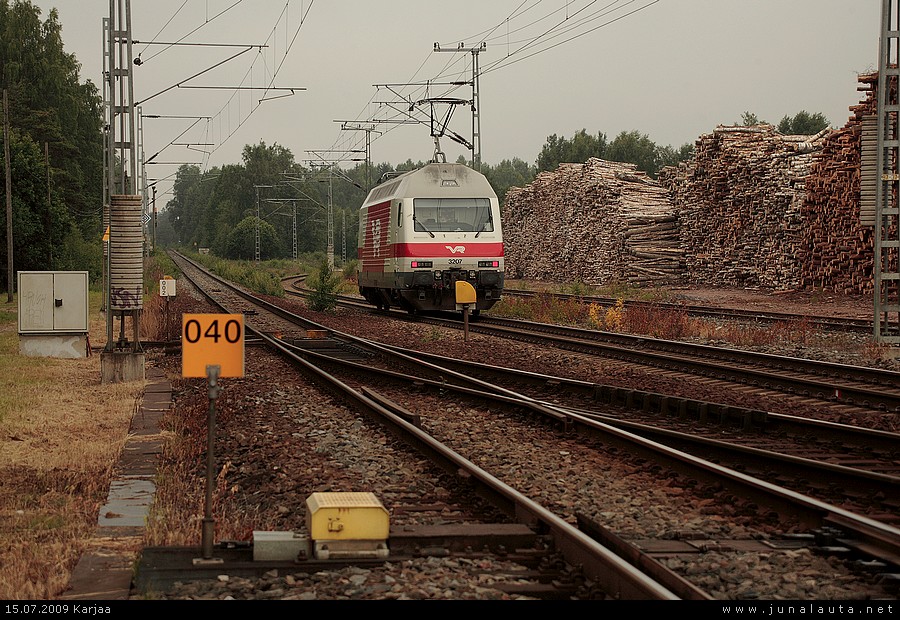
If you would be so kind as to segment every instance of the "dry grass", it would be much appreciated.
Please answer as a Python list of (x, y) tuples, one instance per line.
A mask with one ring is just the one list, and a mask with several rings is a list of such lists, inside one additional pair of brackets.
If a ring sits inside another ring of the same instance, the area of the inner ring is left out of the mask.
[[(100, 355), (77, 359), (37, 358), (23, 356), (18, 353), (17, 304), (4, 302), (0, 307), (0, 598), (10, 600), (50, 600), (67, 588), (70, 572), (96, 532), (99, 510), (107, 496), (115, 464), (127, 439), (130, 423), (146, 382), (138, 381), (119, 384), (101, 384)], [(99, 296), (91, 295), (90, 340), (96, 346), (106, 343), (106, 321), (99, 311)]]
[[(207, 417), (199, 415), (203, 398), (199, 390), (189, 390), (182, 397), (185, 402), (180, 408), (181, 415), (176, 415), (170, 410), (160, 423), (167, 438), (163, 445), (157, 470), (156, 491), (147, 521), (145, 543), (151, 546), (181, 546), (198, 544), (205, 505), (205, 476), (198, 475), (197, 464), (202, 463), (208, 435)], [(221, 522), (217, 520), (217, 529), (221, 527)]]
[(557, 323), (585, 328), (651, 336), (662, 339), (699, 339), (717, 342), (736, 347), (764, 348), (778, 345), (819, 346), (858, 354), (871, 361), (890, 359), (888, 355), (889, 347), (881, 347), (870, 341), (860, 342), (845, 334), (828, 334), (818, 331), (808, 318), (757, 325), (723, 322), (711, 319), (691, 317), (685, 309), (651, 305), (627, 307), (623, 298), (618, 298), (616, 304), (609, 307), (596, 304), (585, 305), (578, 299), (559, 299), (550, 294), (538, 294), (531, 298), (507, 297), (491, 309), (491, 314), (532, 321)]
[[(179, 408), (170, 410), (160, 422), (164, 438), (156, 474), (154, 499), (147, 519), (143, 543), (148, 546), (194, 546), (199, 544), (204, 516), (206, 487), (205, 468), (198, 469), (198, 464), (205, 462), (204, 455), (207, 448), (208, 426), (208, 393), (203, 381), (172, 376), (173, 389), (180, 391)], [(252, 524), (265, 528), (265, 521), (244, 509), (234, 510), (229, 501), (231, 494), (224, 481), (231, 464), (226, 462), (220, 467), (212, 498), (212, 516), (215, 521), (216, 539), (245, 540)], [(157, 295), (151, 295), (145, 303), (141, 320), (142, 331), (147, 338), (161, 340), (177, 338), (180, 334), (180, 317), (182, 312), (189, 311), (187, 296), (175, 297), (170, 304)]]

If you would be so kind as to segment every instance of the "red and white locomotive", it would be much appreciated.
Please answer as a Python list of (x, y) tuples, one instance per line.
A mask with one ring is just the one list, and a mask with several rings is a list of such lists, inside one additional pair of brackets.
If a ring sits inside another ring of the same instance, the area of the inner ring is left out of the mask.
[(498, 198), (484, 175), (463, 164), (431, 163), (386, 181), (372, 189), (360, 210), (358, 248), (359, 269), (358, 278), (359, 291), (368, 302), (379, 308), (399, 307), (410, 312), (457, 309), (456, 290), (458, 281), (467, 282), (475, 291), (474, 313), (488, 309), (500, 300), (504, 282), (504, 250)]

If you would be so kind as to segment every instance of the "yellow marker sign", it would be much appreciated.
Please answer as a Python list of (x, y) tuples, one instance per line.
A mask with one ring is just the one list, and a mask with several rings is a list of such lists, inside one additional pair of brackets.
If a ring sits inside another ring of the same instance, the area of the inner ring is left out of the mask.
[(465, 304), (474, 304), (477, 300), (477, 296), (475, 288), (467, 282), (459, 280), (455, 284), (456, 305)]
[(219, 377), (244, 377), (244, 322), (242, 314), (184, 314), (182, 330), (182, 377), (208, 377), (207, 366), (216, 365), (220, 367)]
[(103, 243), (104, 242), (108, 242), (109, 241), (110, 229), (108, 225), (102, 238)]

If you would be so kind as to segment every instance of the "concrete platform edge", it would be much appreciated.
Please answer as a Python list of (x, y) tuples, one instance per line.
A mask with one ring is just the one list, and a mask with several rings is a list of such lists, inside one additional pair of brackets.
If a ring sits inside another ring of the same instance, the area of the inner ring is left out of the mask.
[(144, 391), (141, 404), (131, 422), (129, 438), (121, 454), (116, 468), (117, 474), (111, 483), (109, 497), (99, 512), (95, 537), (73, 570), (67, 590), (57, 597), (58, 600), (128, 600), (131, 595), (135, 570), (143, 543), (143, 538), (147, 515), (154, 496), (156, 464), (162, 440), (158, 432), (158, 422), (171, 405), (171, 384), (159, 369), (147, 368), (146, 378), (149, 382)]

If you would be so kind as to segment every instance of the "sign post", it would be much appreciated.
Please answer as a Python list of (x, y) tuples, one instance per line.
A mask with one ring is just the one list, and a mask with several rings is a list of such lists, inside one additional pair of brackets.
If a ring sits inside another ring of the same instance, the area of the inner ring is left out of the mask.
[(165, 336), (167, 343), (170, 339), (170, 331), (169, 327), (170, 323), (170, 308), (169, 306), (170, 298), (175, 296), (176, 286), (176, 280), (170, 276), (165, 276), (164, 279), (159, 281), (159, 292), (161, 297), (165, 297), (166, 306)]
[(230, 314), (184, 314), (182, 328), (182, 377), (207, 377), (209, 390), (206, 496), (201, 536), (202, 557), (194, 559), (194, 564), (221, 564), (223, 559), (211, 557), (214, 543), (215, 520), (212, 516), (212, 497), (215, 478), (214, 442), (215, 438), (215, 402), (221, 390), (218, 380), (223, 377), (244, 377), (244, 328), (243, 315)]
[(477, 293), (473, 286), (467, 282), (461, 280), (456, 282), (455, 286), (456, 304), (456, 308), (462, 310), (464, 319), (464, 341), (468, 341), (468, 326), (469, 306), (477, 302)]
[(194, 559), (194, 564), (207, 563), (222, 563), (221, 558), (212, 558), (212, 551), (214, 544), (215, 521), (212, 515), (212, 492), (215, 480), (215, 465), (214, 450), (215, 428), (215, 401), (220, 391), (218, 380), (221, 368), (217, 365), (207, 365), (209, 406), (208, 415), (207, 466), (204, 517), (202, 521), (201, 542), (202, 558)]

